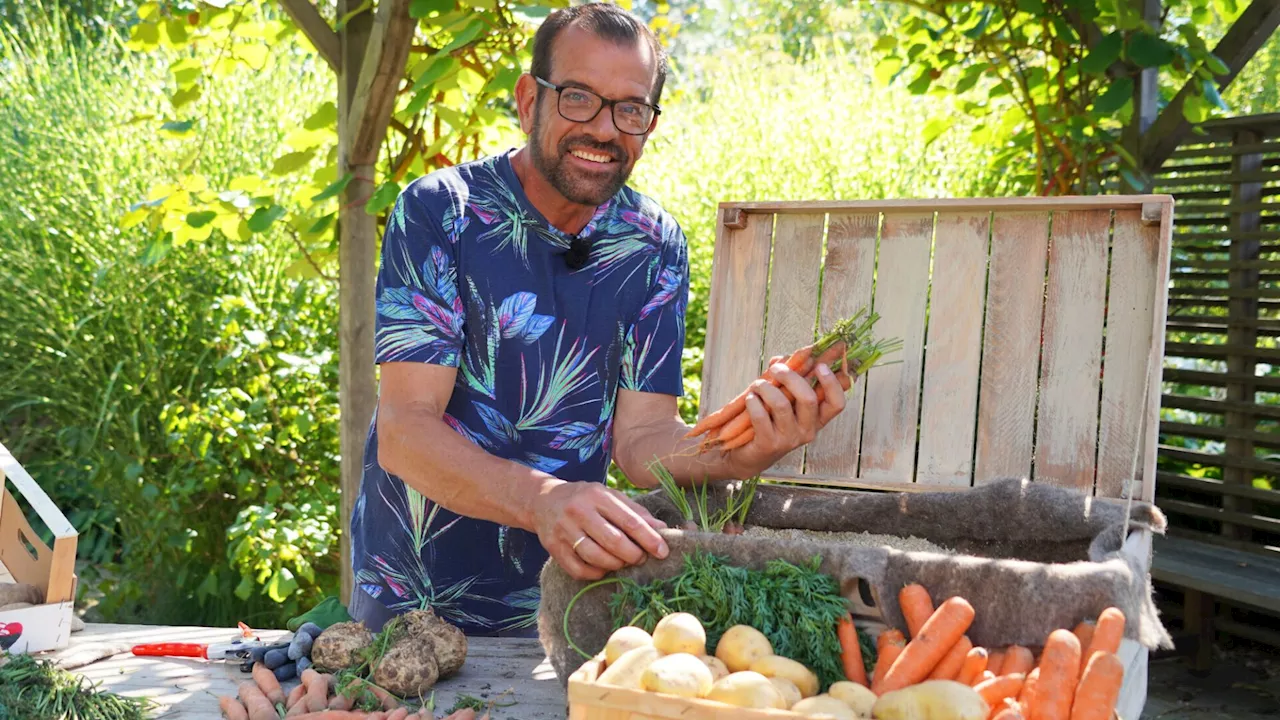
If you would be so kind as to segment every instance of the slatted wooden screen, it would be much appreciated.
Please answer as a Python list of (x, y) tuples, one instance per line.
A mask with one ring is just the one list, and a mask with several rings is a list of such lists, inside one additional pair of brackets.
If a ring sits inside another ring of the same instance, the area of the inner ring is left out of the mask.
[(1280, 115), (1237, 118), (1209, 123), (1174, 153), (1155, 179), (1155, 188), (1175, 195), (1177, 208), (1174, 231), (1159, 456), (1159, 506), (1168, 514), (1172, 533), (1280, 557), (1280, 353), (1280, 139)]
[(856, 381), (846, 410), (809, 445), (782, 459), (766, 477), (827, 485), (900, 489), (962, 488), (1010, 476), (1074, 486), (1103, 497), (1120, 498), (1140, 483), (1139, 498), (1153, 498), (1156, 431), (1172, 212), (1169, 196), (1123, 196), (1099, 198), (940, 200), (864, 202), (725, 203), (720, 208), (712, 278), (700, 413), (707, 413), (737, 395), (762, 371), (765, 360), (811, 342), (837, 319), (868, 306), (880, 315), (876, 335), (902, 338), (905, 348)]

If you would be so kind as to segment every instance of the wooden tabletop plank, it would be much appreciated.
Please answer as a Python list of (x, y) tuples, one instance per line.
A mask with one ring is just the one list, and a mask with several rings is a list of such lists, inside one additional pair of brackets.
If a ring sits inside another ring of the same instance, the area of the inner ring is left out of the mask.
[(1280, 612), (1280, 562), (1268, 557), (1171, 536), (1154, 536), (1154, 550), (1151, 573), (1155, 580), (1172, 583), (1264, 609)]
[[(250, 676), (240, 672), (238, 663), (204, 661), (182, 658), (135, 657), (128, 651), (133, 645), (148, 642), (226, 642), (238, 632), (227, 628), (98, 624), (88, 623), (84, 631), (73, 634), (71, 646), (56, 655), (63, 658), (71, 653), (116, 653), (73, 670), (108, 690), (131, 697), (149, 696), (161, 706), (152, 716), (157, 720), (220, 720), (218, 696), (235, 693), (237, 685)], [(437, 712), (451, 707), (461, 694), (495, 701), (492, 720), (562, 720), (567, 716), (566, 697), (537, 639), (497, 638), (468, 638), (468, 653), (465, 666), (454, 676), (435, 685)], [(288, 632), (263, 630), (258, 633), (267, 642), (289, 636)], [(286, 691), (296, 682), (281, 683)]]

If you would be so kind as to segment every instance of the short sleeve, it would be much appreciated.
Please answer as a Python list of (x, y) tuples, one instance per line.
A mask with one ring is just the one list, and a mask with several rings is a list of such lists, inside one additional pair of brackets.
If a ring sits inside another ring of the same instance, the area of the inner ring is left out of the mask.
[(465, 312), (459, 293), (454, 249), (446, 239), (421, 198), (415, 196), (421, 186), (411, 184), (399, 196), (389, 217), (383, 240), (380, 265), (376, 286), (375, 362), (418, 362), (458, 367), (464, 342), (463, 332)]
[(669, 229), (664, 232), (663, 252), (654, 269), (648, 298), (626, 336), (623, 351), (620, 387), (629, 390), (669, 394), (679, 397), (683, 395), (682, 357), (685, 340), (685, 318), (689, 289), (689, 265), (686, 239), (678, 226), (668, 217)]

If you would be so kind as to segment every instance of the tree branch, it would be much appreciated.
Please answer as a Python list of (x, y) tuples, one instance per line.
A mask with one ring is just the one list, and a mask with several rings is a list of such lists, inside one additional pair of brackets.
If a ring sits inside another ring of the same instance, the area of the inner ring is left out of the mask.
[(338, 35), (309, 0), (279, 0), (281, 5), (335, 73), (340, 68), (340, 44)]
[(379, 4), (361, 67), (356, 89), (347, 117), (339, 120), (348, 124), (354, 138), (350, 149), (350, 161), (352, 165), (371, 164), (376, 160), (378, 145), (384, 135), (393, 110), (398, 88), (408, 55), (416, 24), (409, 15), (409, 0), (385, 0)]

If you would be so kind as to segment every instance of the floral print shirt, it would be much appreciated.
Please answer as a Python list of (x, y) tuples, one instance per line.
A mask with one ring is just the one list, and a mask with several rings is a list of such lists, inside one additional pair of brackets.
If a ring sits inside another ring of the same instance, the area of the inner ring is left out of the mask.
[[(528, 201), (512, 168), (508, 152), (419, 177), (401, 193), (387, 222), (376, 289), (375, 361), (429, 363), (458, 368), (456, 384), (443, 418), (453, 431), (491, 453), (570, 481), (604, 482), (610, 461), (613, 415), (618, 388), (681, 396), (685, 309), (689, 290), (687, 240), (676, 221), (652, 200), (626, 186), (599, 208), (581, 234), (592, 245), (586, 266), (571, 271), (564, 260), (571, 238), (550, 225)], [(539, 599), (538, 574), (549, 556), (534, 533), (458, 515), (433, 503), (378, 466), (376, 416), (367, 433), (362, 483), (352, 516), (351, 558), (357, 589), (396, 613), (427, 606), (471, 635), (535, 633)]]

